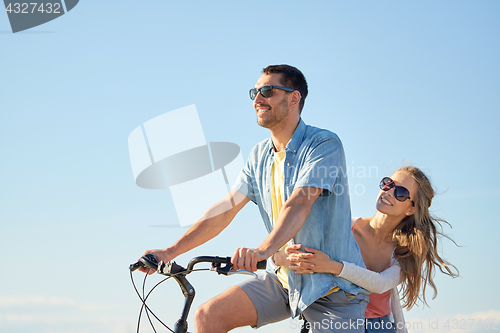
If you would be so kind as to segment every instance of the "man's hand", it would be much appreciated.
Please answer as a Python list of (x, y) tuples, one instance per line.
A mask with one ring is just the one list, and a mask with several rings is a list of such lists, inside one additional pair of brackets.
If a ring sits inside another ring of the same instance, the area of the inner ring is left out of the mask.
[[(150, 254), (154, 255), (158, 263), (162, 261), (166, 263), (173, 259), (173, 257), (168, 253), (168, 249), (162, 250), (157, 249), (155, 250), (149, 250), (144, 252), (141, 256), (138, 261), (140, 260), (140, 258), (148, 254)], [(150, 275), (156, 272), (146, 267), (142, 267), (138, 269), (140, 270), (139, 271), (146, 273)]]
[(263, 251), (258, 251), (257, 249), (237, 248), (231, 259), (232, 267), (233, 270), (239, 270), (241, 269), (248, 270), (253, 272), (257, 270), (257, 262), (268, 259), (266, 255)]

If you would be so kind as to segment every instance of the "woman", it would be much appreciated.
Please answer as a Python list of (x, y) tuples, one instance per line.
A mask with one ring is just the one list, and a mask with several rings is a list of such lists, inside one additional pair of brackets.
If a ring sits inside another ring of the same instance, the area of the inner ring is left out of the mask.
[(288, 266), (298, 274), (311, 273), (333, 273), (349, 280), (372, 292), (365, 314), (366, 321), (365, 332), (396, 332), (388, 317), (392, 308), (397, 332), (406, 332), (405, 325), (397, 292), (394, 288), (401, 283), (403, 306), (410, 310), (419, 299), (426, 305), (425, 295), (426, 287), (430, 285), (436, 297), (437, 290), (433, 280), (433, 274), (436, 267), (442, 272), (453, 277), (459, 276), (456, 268), (440, 257), (437, 251), (438, 236), (445, 236), (438, 229), (444, 221), (431, 216), (429, 210), (434, 193), (433, 187), (424, 173), (417, 168), (406, 166), (398, 170), (390, 177), (383, 178), (380, 184), (381, 189), (376, 202), (377, 211), (373, 217), (353, 219), (352, 231), (361, 251), (367, 270), (346, 262), (332, 260), (323, 252), (305, 247), (306, 252), (300, 251), (301, 244), (292, 245), (272, 256), (278, 266)]

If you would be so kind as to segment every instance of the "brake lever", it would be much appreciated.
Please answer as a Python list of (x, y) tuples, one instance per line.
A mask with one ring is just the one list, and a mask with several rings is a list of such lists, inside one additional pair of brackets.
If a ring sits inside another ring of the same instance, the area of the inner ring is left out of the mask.
[(211, 266), (210, 271), (214, 271), (218, 273), (219, 275), (221, 274), (227, 276), (237, 274), (250, 275), (256, 278), (258, 278), (257, 274), (251, 271), (247, 270), (237, 270), (235, 271), (231, 270), (232, 266), (231, 264), (227, 264), (226, 266), (222, 267), (215, 267)]
[[(234, 271), (230, 269), (234, 266), (229, 262), (229, 258), (228, 256), (228, 261), (226, 265), (224, 267), (220, 267), (220, 265), (216, 265), (216, 266), (212, 265), (211, 271), (216, 271), (219, 275), (222, 274), (227, 276), (230, 275), (239, 274), (250, 275), (254, 277), (254, 278), (258, 278), (257, 274), (251, 271), (247, 270), (238, 270)], [(257, 269), (266, 269), (266, 260), (264, 260), (257, 263)]]
[[(250, 275), (257, 279), (258, 277), (259, 276), (255, 273), (251, 271), (247, 270), (237, 270), (235, 271), (228, 271), (228, 272), (224, 274), (228, 276), (230, 275), (239, 274), (246, 275)], [(214, 270), (216, 270), (215, 268)]]

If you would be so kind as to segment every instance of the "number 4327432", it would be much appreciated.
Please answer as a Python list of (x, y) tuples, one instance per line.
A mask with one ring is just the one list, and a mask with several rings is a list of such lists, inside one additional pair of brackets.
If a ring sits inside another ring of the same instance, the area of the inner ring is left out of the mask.
[(41, 4), (35, 3), (11, 3), (6, 7), (6, 11), (10, 14), (12, 13), (19, 14), (30, 14), (36, 13), (57, 14), (61, 14), (60, 10), (61, 8), (60, 3), (39, 3)]

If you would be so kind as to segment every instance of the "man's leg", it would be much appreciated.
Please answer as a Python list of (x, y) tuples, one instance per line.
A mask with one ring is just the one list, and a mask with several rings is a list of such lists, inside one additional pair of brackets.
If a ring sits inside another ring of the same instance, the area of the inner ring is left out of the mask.
[(203, 333), (207, 332), (214, 333), (224, 333), (238, 327), (256, 325), (257, 321), (257, 311), (249, 297), (239, 286), (233, 286), (221, 294), (200, 306), (197, 310), (195, 316), (195, 327), (197, 333)]
[(309, 327), (311, 333), (341, 332), (344, 333), (363, 333), (365, 328), (364, 321), (364, 316), (366, 307), (368, 303), (369, 296), (361, 294), (346, 296), (345, 292), (341, 290), (319, 299), (306, 309), (303, 313), (304, 317), (308, 320)]
[(197, 333), (211, 332), (227, 332), (237, 327), (250, 326), (256, 328), (286, 319), (290, 317), (290, 310), (288, 302), (288, 293), (282, 286), (275, 274), (271, 272), (258, 272), (258, 279), (249, 279), (241, 283), (237, 286), (233, 286), (223, 293), (204, 304), (197, 311), (195, 317), (195, 325)]

